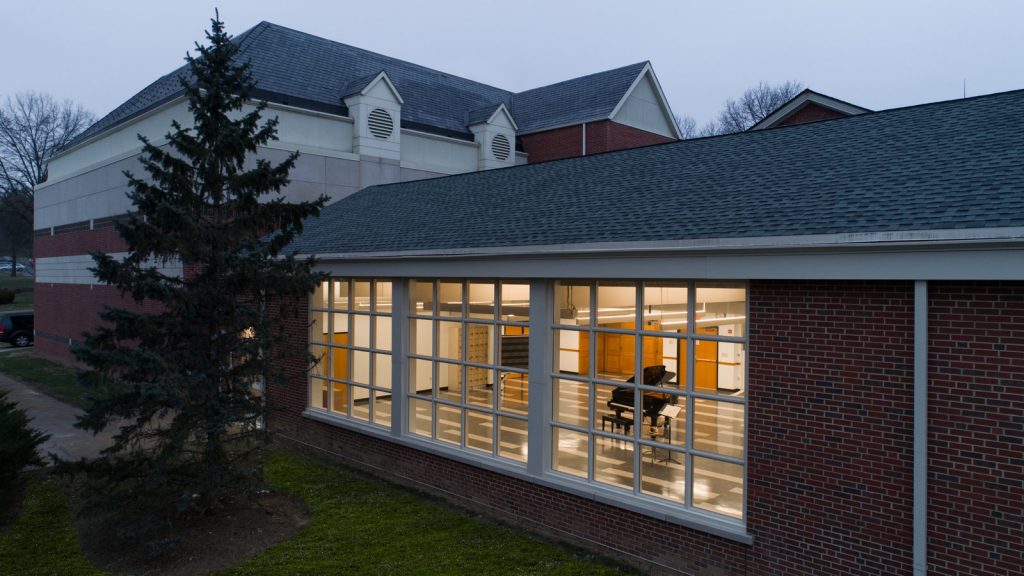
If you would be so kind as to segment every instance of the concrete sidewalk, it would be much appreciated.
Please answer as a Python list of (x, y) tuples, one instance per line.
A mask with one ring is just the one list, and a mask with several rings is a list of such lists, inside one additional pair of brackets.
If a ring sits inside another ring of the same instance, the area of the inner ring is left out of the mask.
[(96, 457), (102, 449), (110, 445), (114, 430), (109, 429), (98, 435), (73, 427), (80, 409), (47, 396), (25, 384), (0, 374), (0, 389), (9, 391), (8, 400), (16, 402), (31, 418), (30, 426), (51, 435), (50, 439), (40, 447), (39, 452), (45, 459), (49, 453), (54, 453), (64, 459), (73, 460)]

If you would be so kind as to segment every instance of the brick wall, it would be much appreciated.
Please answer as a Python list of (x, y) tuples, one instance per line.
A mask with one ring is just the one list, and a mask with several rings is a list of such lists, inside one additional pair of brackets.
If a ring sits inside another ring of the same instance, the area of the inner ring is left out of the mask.
[[(586, 124), (587, 139), (587, 155), (674, 141), (673, 139), (608, 120)], [(524, 151), (528, 154), (530, 163), (541, 162), (579, 156), (583, 153), (582, 142), (582, 127), (578, 125), (521, 136)]]
[(912, 522), (913, 287), (911, 283), (815, 282), (757, 282), (751, 282), (749, 354), (748, 525), (755, 538), (752, 562), (761, 574), (907, 574), (911, 565)]
[(1024, 574), (1024, 283), (931, 283), (929, 287), (929, 471), (928, 550), (929, 574), (995, 575)]
[(848, 114), (841, 112), (812, 103), (811, 102), (778, 124), (777, 126), (786, 126), (826, 120), (840, 118), (848, 116)]

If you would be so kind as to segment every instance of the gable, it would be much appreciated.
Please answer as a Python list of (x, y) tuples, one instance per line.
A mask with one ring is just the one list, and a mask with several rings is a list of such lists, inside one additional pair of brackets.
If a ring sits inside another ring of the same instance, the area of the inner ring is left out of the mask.
[(653, 82), (650, 72), (646, 72), (636, 84), (611, 120), (636, 128), (668, 137), (676, 137), (671, 117)]

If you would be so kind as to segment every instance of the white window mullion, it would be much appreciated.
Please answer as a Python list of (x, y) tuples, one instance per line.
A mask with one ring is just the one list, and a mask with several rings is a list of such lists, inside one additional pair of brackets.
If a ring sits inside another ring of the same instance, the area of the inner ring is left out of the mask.
[(528, 416), (528, 448), (527, 469), (529, 473), (539, 476), (550, 468), (552, 431), (548, 423), (552, 420), (551, 407), (551, 375), (553, 370), (551, 317), (553, 319), (553, 297), (552, 282), (544, 280), (532, 280), (530, 286), (529, 333)]
[(409, 316), (409, 279), (392, 279), (392, 297), (391, 350), (392, 356), (391, 409), (392, 435), (398, 437), (404, 436), (408, 425), (407, 416), (409, 374), (408, 365), (409, 336), (411, 323)]

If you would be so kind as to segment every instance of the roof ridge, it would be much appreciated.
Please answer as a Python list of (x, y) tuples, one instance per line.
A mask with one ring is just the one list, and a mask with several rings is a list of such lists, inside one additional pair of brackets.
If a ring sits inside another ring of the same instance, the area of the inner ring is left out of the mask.
[(513, 96), (519, 96), (531, 92), (551, 88), (592, 77), (619, 71), (638, 66), (643, 66), (650, 64), (650, 60), (643, 61), (595, 72), (549, 84), (529, 89), (514, 93)]

